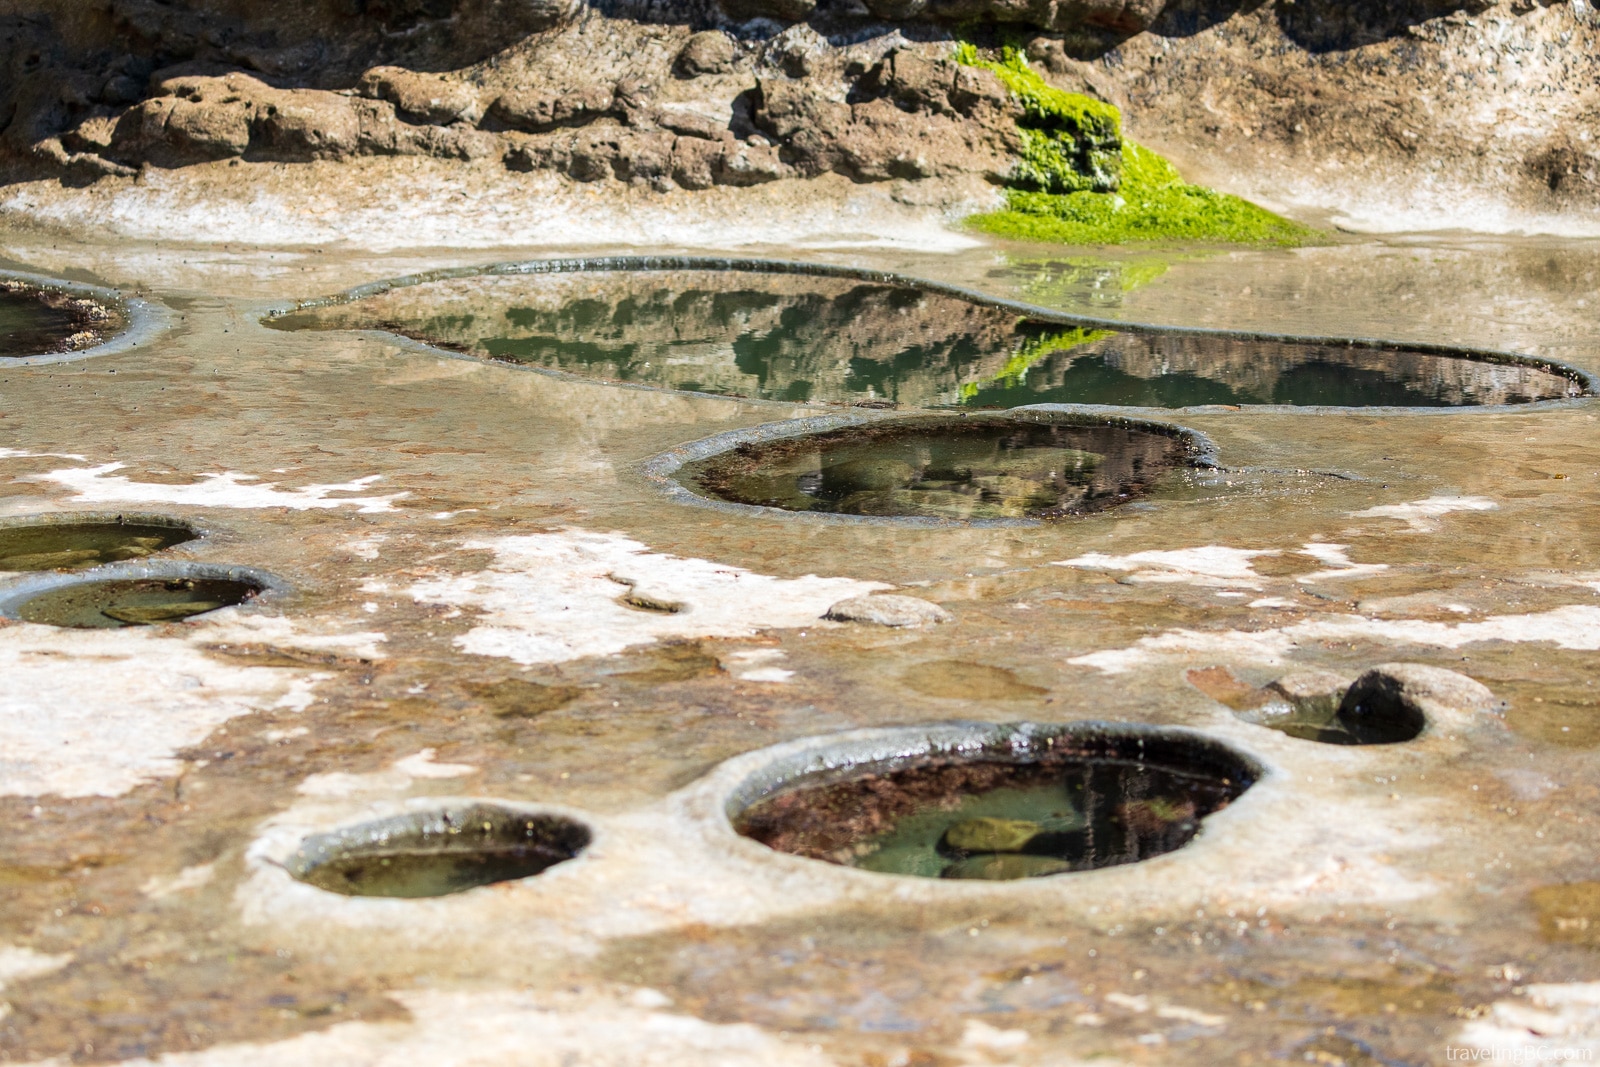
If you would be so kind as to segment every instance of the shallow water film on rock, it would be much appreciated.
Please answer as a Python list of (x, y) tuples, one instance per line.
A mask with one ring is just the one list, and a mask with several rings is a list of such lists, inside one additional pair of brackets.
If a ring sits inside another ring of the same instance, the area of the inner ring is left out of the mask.
[(876, 0), (306, 0), (0, 0), (0, 1062), (38, 1067), (412, 1067), (1135, 1067), (1585, 1063), (1600, 1057), (1600, 398), (1600, 13), (1589, 3)]

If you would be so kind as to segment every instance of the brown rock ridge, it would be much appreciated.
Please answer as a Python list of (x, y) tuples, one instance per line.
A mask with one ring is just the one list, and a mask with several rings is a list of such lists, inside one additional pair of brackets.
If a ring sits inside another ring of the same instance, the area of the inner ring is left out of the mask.
[(1528, 219), (1586, 219), (1600, 232), (1600, 26), (1589, 5), (1518, 0), (1412, 0), (1386, 5), (1348, 0), (1300, 0), (1242, 8), (1225, 0), (829, 0), (615, 0), (588, 8), (569, 0), (316, 0), (291, 7), (236, 0), (0, 0), (0, 181), (58, 177), (74, 183), (217, 160), (288, 162), (394, 156), (501, 162), (510, 170), (556, 172), (576, 182), (621, 181), (671, 191), (840, 174), (858, 183), (956, 178), (999, 183), (1018, 151), (1017, 106), (989, 74), (949, 63), (951, 32), (1021, 36), (1036, 67), (1061, 86), (1123, 106), (1131, 134), (1172, 156), (1190, 176), (1277, 206), (1345, 216), (1358, 226), (1411, 225), (1512, 229)]

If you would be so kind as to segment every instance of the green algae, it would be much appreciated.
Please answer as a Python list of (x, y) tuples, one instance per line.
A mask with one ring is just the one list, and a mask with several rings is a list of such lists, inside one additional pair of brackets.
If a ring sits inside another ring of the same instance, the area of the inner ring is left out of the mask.
[(954, 54), (958, 62), (992, 71), (1005, 84), (1024, 111), (1017, 123), (1024, 145), (1008, 182), (1006, 209), (970, 216), (966, 225), (998, 236), (1022, 240), (1068, 244), (1118, 244), (1159, 241), (1196, 241), (1297, 246), (1316, 236), (1316, 232), (1240, 198), (1186, 182), (1173, 165), (1158, 154), (1121, 136), (1120, 112), (1113, 105), (1051, 87), (1030, 68), (1024, 55), (1013, 47), (1002, 48), (999, 61), (982, 58), (973, 44), (961, 43)]
[(1081, 94), (1067, 92), (1050, 86), (1029, 68), (1023, 55), (1011, 47), (1004, 48), (1000, 62), (983, 59), (974, 45), (964, 43), (957, 46), (956, 59), (962, 64), (990, 70), (1003, 82), (1021, 106), (1025, 116), (1017, 123), (1023, 140), (1022, 154), (1011, 179), (1013, 186), (1056, 195), (1088, 191), (1100, 193), (1115, 192), (1122, 180), (1125, 160), (1119, 110), (1113, 106)]

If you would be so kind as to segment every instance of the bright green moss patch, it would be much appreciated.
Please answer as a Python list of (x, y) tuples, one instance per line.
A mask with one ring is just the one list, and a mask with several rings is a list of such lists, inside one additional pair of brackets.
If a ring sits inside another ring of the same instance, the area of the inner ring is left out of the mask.
[(972, 44), (962, 43), (956, 47), (956, 61), (994, 71), (1021, 105), (1025, 114), (1018, 121), (1024, 148), (1008, 181), (1007, 209), (971, 217), (967, 224), (995, 235), (1023, 240), (1069, 244), (1117, 244), (1159, 241), (1198, 241), (1295, 246), (1315, 236), (1316, 232), (1240, 198), (1188, 183), (1165, 158), (1120, 136), (1120, 112), (1110, 104), (1050, 87), (1028, 67), (1025, 57), (1014, 48), (1003, 48), (999, 61), (983, 59)]
[(1125, 181), (1121, 191), (1115, 194), (1079, 193), (1056, 195), (1014, 190), (1007, 191), (1008, 206), (1005, 210), (977, 215), (967, 220), (970, 226), (1002, 237), (1067, 244), (1112, 244), (1172, 240), (1212, 241), (1245, 244), (1301, 245), (1316, 232), (1239, 198), (1194, 185), (1182, 184), (1147, 188)]
[(1000, 61), (982, 59), (974, 46), (964, 43), (957, 46), (957, 62), (993, 71), (1023, 107), (1024, 115), (1017, 123), (1023, 140), (1023, 151), (1010, 181), (1015, 188), (1058, 194), (1086, 191), (1109, 192), (1118, 189), (1122, 166), (1120, 114), (1116, 108), (1093, 98), (1052, 88), (1030, 68), (1021, 52), (1009, 47), (1002, 49)]

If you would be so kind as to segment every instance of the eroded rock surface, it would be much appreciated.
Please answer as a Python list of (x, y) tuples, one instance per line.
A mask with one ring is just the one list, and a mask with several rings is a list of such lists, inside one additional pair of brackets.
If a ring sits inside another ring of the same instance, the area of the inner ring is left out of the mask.
[(856, 182), (940, 180), (999, 183), (1017, 166), (1019, 104), (990, 73), (951, 62), (953, 36), (1023, 43), (1033, 65), (1057, 85), (1123, 106), (1132, 129), (1203, 179), (1274, 204), (1334, 209), (1372, 226), (1434, 221), (1504, 228), (1524, 217), (1599, 212), (1600, 22), (1587, 5), (1420, 0), (1398, 6), (1312, 1), (1239, 10), (1232, 5), (1141, 0), (824, 0), (685, 0), (645, 7), (623, 2), (583, 8), (569, 0), (435, 0), (427, 3), (326, 0), (289, 9), (230, 0), (119, 0), (94, 9), (61, 0), (14, 0), (0, 17), (0, 172), (14, 180), (57, 176), (72, 183), (224, 160), (279, 162), (403, 156), (500, 161), (509, 170), (555, 172), (575, 182), (617, 181), (685, 191), (839, 173)]

